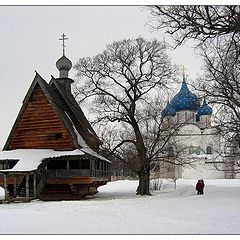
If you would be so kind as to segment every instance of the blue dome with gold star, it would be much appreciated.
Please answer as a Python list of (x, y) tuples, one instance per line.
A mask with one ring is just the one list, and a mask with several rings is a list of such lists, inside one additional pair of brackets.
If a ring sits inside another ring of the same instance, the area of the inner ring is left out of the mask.
[(170, 104), (176, 111), (187, 110), (196, 111), (200, 107), (200, 103), (196, 95), (194, 94), (189, 90), (187, 85), (185, 79), (183, 79), (182, 85), (180, 90), (173, 98), (170, 103)]

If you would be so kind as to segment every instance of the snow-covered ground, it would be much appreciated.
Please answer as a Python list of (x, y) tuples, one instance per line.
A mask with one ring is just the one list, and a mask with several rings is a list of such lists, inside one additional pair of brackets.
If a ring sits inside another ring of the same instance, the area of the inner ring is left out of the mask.
[(239, 202), (240, 196), (240, 180), (206, 180), (205, 195), (197, 196), (194, 188), (196, 181), (178, 179), (176, 191), (172, 182), (165, 180), (162, 183), (161, 190), (153, 192), (153, 196), (136, 196), (135, 191), (139, 182), (126, 180), (122, 181), (111, 182), (104, 186), (99, 188), (99, 193), (94, 197), (85, 200), (77, 201), (69, 201), (51, 202), (35, 201), (28, 203), (22, 203), (0, 204), (0, 234), (240, 234), (240, 206)]

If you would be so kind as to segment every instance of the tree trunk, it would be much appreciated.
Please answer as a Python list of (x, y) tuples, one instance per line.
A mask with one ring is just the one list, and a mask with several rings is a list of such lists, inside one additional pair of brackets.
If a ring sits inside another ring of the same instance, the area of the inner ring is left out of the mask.
[(150, 192), (149, 188), (150, 174), (150, 164), (147, 158), (147, 152), (143, 139), (141, 132), (137, 123), (133, 116), (132, 118), (132, 126), (134, 130), (136, 138), (136, 146), (138, 154), (138, 156), (140, 160), (140, 169), (138, 173), (139, 177), (139, 185), (137, 189), (136, 194), (141, 195), (151, 195)]
[(137, 145), (138, 155), (140, 159), (140, 169), (138, 173), (139, 179), (139, 183), (137, 191), (138, 196), (139, 195), (151, 195), (149, 190), (150, 172), (150, 164), (147, 158), (147, 151), (143, 142), (144, 141), (139, 141)]
[(150, 170), (148, 162), (145, 162), (145, 164), (141, 164), (141, 168), (138, 174), (139, 176), (139, 184), (136, 195), (151, 195), (149, 188), (150, 174)]

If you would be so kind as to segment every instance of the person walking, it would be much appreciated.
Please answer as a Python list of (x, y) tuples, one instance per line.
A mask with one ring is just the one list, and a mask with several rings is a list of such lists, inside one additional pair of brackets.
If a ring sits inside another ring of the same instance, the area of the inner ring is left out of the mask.
[(203, 195), (204, 194), (204, 190), (203, 192), (205, 185), (203, 179), (200, 180), (199, 179), (196, 185), (197, 195)]

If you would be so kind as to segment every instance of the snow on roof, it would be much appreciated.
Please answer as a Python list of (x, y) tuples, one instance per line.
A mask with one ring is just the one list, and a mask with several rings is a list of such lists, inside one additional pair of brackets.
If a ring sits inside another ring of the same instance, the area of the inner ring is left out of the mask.
[(110, 161), (104, 157), (100, 155), (94, 151), (89, 147), (84, 147), (80, 149), (85, 153), (86, 153), (90, 155), (98, 158), (109, 163), (111, 163), (111, 161)]
[(65, 112), (72, 124), (72, 126), (77, 137), (78, 144), (83, 148), (80, 149), (82, 150), (78, 149), (71, 151), (56, 151), (52, 149), (20, 149), (8, 151), (4, 151), (0, 152), (0, 162), (4, 160), (18, 160), (17, 164), (11, 169), (1, 170), (2, 173), (2, 171), (6, 172), (15, 171), (29, 171), (36, 170), (43, 160), (49, 158), (64, 156), (79, 155), (83, 155), (88, 154), (92, 156), (100, 159), (109, 163), (111, 163), (111, 162), (97, 153), (91, 149), (83, 139), (79, 132), (76, 129), (71, 119), (66, 112)]
[(66, 116), (68, 117), (72, 124), (73, 129), (77, 137), (77, 141), (80, 147), (82, 147), (81, 150), (86, 153), (90, 155), (98, 158), (109, 163), (111, 163), (111, 161), (110, 161), (104, 157), (100, 155), (90, 148), (86, 142), (84, 140), (81, 135), (76, 128), (70, 117), (66, 111), (65, 112)]
[(97, 153), (89, 147), (80, 134), (73, 125), (74, 131), (77, 137), (78, 144), (82, 147), (81, 150), (86, 153), (92, 156), (96, 157), (109, 163), (111, 163), (111, 161), (110, 161)]
[(78, 149), (70, 151), (57, 151), (50, 149), (21, 149), (6, 151), (1, 151), (0, 154), (0, 162), (4, 160), (18, 160), (17, 164), (11, 169), (1, 170), (6, 172), (11, 171), (29, 171), (36, 170), (41, 163), (44, 159), (63, 156), (82, 155), (86, 154), (86, 153), (94, 157), (96, 157), (109, 163), (111, 163), (110, 161), (103, 157), (98, 154), (88, 147), (85, 146), (82, 150)]
[(57, 151), (50, 149), (16, 149), (18, 150), (4, 151), (0, 152), (0, 163), (2, 159), (3, 160), (19, 160), (15, 166), (11, 169), (3, 170), (0, 171), (29, 171), (37, 169), (38, 167), (44, 159), (48, 158), (64, 156), (77, 155), (82, 155), (86, 154), (82, 151), (78, 149), (71, 151)]

